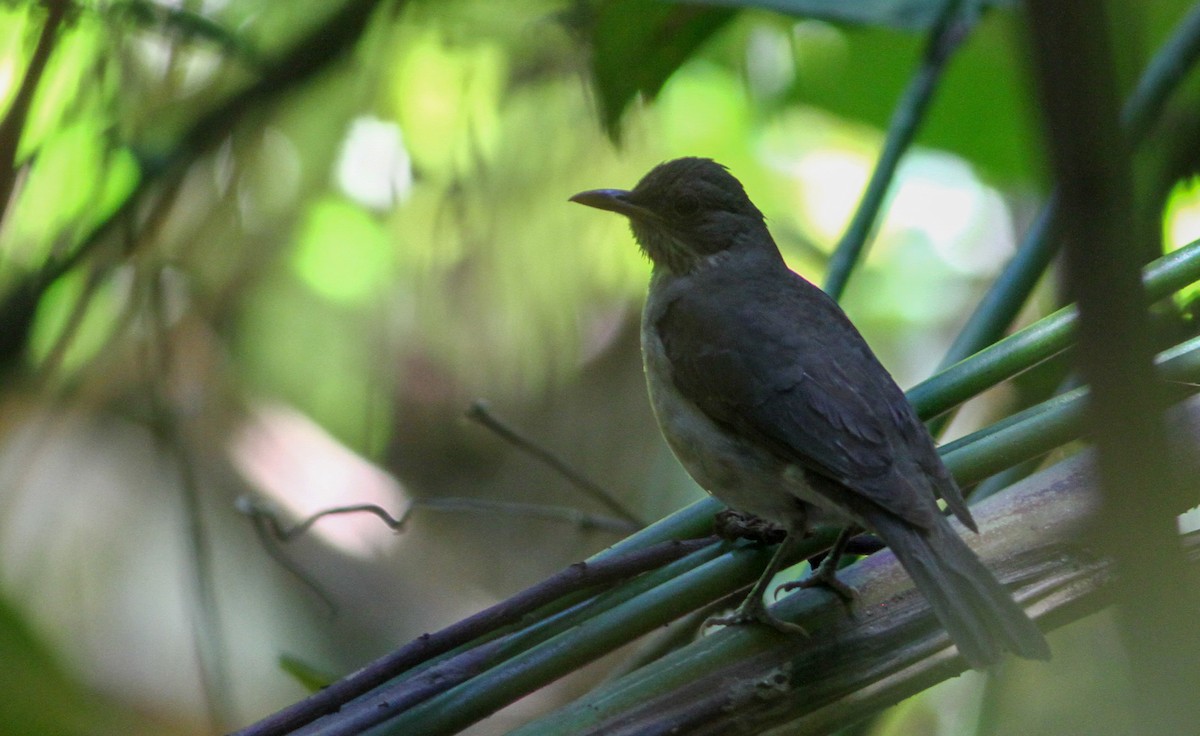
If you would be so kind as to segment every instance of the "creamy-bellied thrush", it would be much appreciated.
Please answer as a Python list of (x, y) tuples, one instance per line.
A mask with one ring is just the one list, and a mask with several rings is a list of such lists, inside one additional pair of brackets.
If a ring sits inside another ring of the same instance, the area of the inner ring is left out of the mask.
[[(969, 665), (985, 669), (1007, 650), (1026, 658), (1047, 659), (1050, 649), (1038, 628), (957, 534), (938, 507), (939, 497), (966, 527), (977, 530), (960, 490), (938, 455), (933, 440), (900, 389), (838, 305), (822, 291), (787, 267), (760, 213), (727, 169), (709, 159), (681, 158), (655, 167), (631, 191), (604, 189), (578, 193), (571, 201), (626, 215), (637, 241), (654, 266), (641, 331), (644, 365), (653, 411), (671, 449), (692, 477), (709, 492), (733, 508), (782, 524), (788, 535), (747, 598), (727, 621), (762, 621), (782, 630), (800, 630), (770, 615), (762, 599), (768, 584), (812, 523), (838, 522), (874, 531), (894, 553), (919, 588)], [(820, 569), (820, 576), (835, 585), (836, 554)]]

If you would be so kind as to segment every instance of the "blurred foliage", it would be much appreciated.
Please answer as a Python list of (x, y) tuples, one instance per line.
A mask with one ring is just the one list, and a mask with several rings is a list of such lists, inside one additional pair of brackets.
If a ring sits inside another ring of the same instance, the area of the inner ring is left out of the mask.
[(154, 732), (151, 723), (124, 712), (118, 707), (77, 684), (39, 640), (35, 632), (21, 617), (17, 610), (6, 601), (0, 599), (0, 684), (4, 705), (0, 710), (0, 734), (27, 734), (41, 736), (70, 736), (118, 734), (149, 734)]
[[(682, 0), (690, 3), (770, 10), (795, 17), (855, 25), (861, 25), (909, 31), (926, 31), (931, 29), (943, 4), (926, 0), (865, 0), (854, 3), (846, 3), (835, 0)], [(982, 7), (990, 6), (1012, 8), (1016, 3), (1011, 0), (971, 0), (970, 4)]]
[[(600, 184), (626, 185), (644, 168), (666, 156), (702, 152), (730, 164), (795, 236), (781, 233), (786, 248), (808, 247), (812, 229), (788, 198), (787, 158), (828, 143), (820, 133), (842, 128), (793, 111), (817, 109), (876, 125), (885, 120), (912, 57), (920, 38), (884, 30), (850, 29), (729, 11), (642, 3), (578, 4), (554, 21), (555, 3), (530, 3), (503, 12), (466, 2), (441, 5), (407, 4), (395, 23), (380, 23), (359, 52), (372, 63), (337, 71), (274, 109), (258, 112), (260, 133), (241, 131), (198, 161), (174, 191), (162, 192), (162, 231), (142, 234), (160, 243), (147, 257), (177, 265), (185, 275), (178, 301), (209, 301), (237, 325), (237, 354), (257, 389), (294, 403), (356, 447), (378, 453), (386, 439), (386, 400), (405, 356), (456, 376), (444, 389), (464, 399), (486, 384), (524, 393), (568, 375), (593, 348), (579, 343), (581, 307), (598, 299), (616, 303), (638, 293), (644, 267), (629, 247), (545, 249), (547, 243), (571, 243), (579, 217), (561, 204), (563, 193)], [(267, 3), (244, 32), (222, 37), (218, 29), (244, 24), (243, 5), (200, 23), (191, 15), (126, 4), (80, 15), (71, 31), (72, 71), (59, 84), (61, 61), (47, 71), (45, 90), (79, 87), (85, 73), (113, 81), (88, 88), (106, 118), (75, 118), (47, 143), (36, 124), (63, 99), (42, 91), (21, 150), (44, 148), (20, 193), (36, 204), (16, 208), (0, 242), (6, 257), (35, 268), (53, 241), (62, 253), (106, 216), (133, 188), (140, 159), (155, 172), (192, 111), (235, 89), (257, 58), (280, 54), (287, 36), (273, 30), (279, 10)], [(991, 95), (946, 94), (922, 142), (976, 156), (984, 169), (1011, 176), (1027, 170), (1028, 136), (1017, 95), (1008, 14), (995, 14), (956, 64), (948, 83), (977, 88), (986, 75)], [(109, 341), (97, 316), (65, 333), (72, 304), (91, 301), (106, 278), (92, 277), (47, 293), (34, 334), (34, 355), (45, 357), (64, 333), (73, 344), (66, 367), (77, 367)], [(571, 75), (582, 61), (573, 38), (590, 38), (592, 67), (607, 128), (628, 130), (621, 171), (593, 128), (587, 99)], [(395, 182), (383, 201), (353, 194), (353, 176), (330, 182), (329, 167), (358, 154), (377, 167), (384, 156), (398, 172), (367, 174)], [(354, 153), (362, 120), (395, 121), (394, 152)], [(66, 199), (45, 192), (63, 180), (64, 167), (105, 172), (104, 176), (78, 176)], [(252, 291), (242, 286), (282, 256), (293, 264)], [(114, 48), (126, 57), (120, 71), (95, 61)], [(631, 107), (638, 94), (662, 97), (654, 108)], [(620, 224), (587, 221), (581, 226), (615, 234)], [(822, 265), (820, 256), (809, 250), (802, 267), (811, 273)], [(394, 322), (373, 336), (368, 331), (384, 313)], [(778, 162), (759, 163), (765, 143)], [(322, 346), (320, 359), (307, 353), (314, 340)], [(107, 139), (93, 134), (99, 124), (112, 132)], [(166, 39), (171, 57), (153, 49)], [(986, 147), (1000, 145), (994, 165)], [(960, 125), (965, 116), (987, 124)]]
[[(619, 136), (621, 114), (639, 93), (651, 98), (657, 95), (668, 78), (706, 41), (734, 17), (731, 12), (628, 0), (599, 3), (593, 17), (588, 19), (587, 35), (592, 41), (592, 74), (602, 105), (604, 123), (614, 138)], [(696, 106), (696, 112), (709, 108)]]
[[(709, 155), (733, 168), (766, 214), (790, 263), (816, 280), (866, 181), (897, 100), (919, 59), (926, 29), (943, 4), (931, 0), (645, 2), (641, 0), (476, 0), (307, 3), (259, 1), (180, 3), (0, 2), (0, 110), (12, 148), (0, 224), (0, 324), (7, 405), (0, 427), (6, 435), (29, 423), (29, 406), (143, 420), (148, 406), (163, 406), (198, 425), (200, 465), (225, 469), (227, 444), (256, 402), (279, 401), (299, 410), (350, 448), (376, 461), (435, 454), (456, 471), (478, 460), (449, 426), (476, 395), (527, 408), (570, 389), (621, 347), (649, 270), (616, 218), (591, 217), (564, 201), (582, 188), (631, 186), (652, 164), (677, 155)], [(848, 308), (904, 383), (926, 375), (949, 335), (1009, 253), (1032, 200), (1045, 192), (1037, 122), (1025, 75), (1022, 17), (1012, 1), (978, 2), (983, 18), (952, 62), (889, 200), (890, 211), (848, 293)], [(15, 672), (35, 672), (29, 702), (74, 701), (81, 687), (60, 671), (19, 618), (47, 615), (30, 604), (28, 612), (0, 611), (0, 682)], [(1117, 58), (1129, 84), (1191, 3), (1166, 0), (1118, 8)], [(1156, 156), (1186, 149), (1200, 90), (1195, 74), (1177, 90)], [(1177, 245), (1200, 236), (1193, 186), (1180, 188), (1164, 221)], [(18, 610), (43, 581), (15, 564), (0, 570), (0, 587)], [(23, 523), (21, 488), (0, 490), (0, 544)], [(72, 629), (65, 625), (36, 629), (59, 647), (70, 647)], [(626, 485), (692, 488), (675, 473), (671, 480), (621, 479)], [(212, 503), (222, 510), (241, 486), (226, 477)], [(599, 408), (571, 423), (605, 428)], [(45, 70), (30, 74), (40, 44), (49, 44)], [(395, 447), (414, 438), (431, 442), (406, 455)], [(1029, 309), (1030, 316), (1053, 299), (1047, 288)], [(50, 722), (38, 733), (82, 733)], [(186, 732), (197, 715), (187, 710), (176, 729)]]

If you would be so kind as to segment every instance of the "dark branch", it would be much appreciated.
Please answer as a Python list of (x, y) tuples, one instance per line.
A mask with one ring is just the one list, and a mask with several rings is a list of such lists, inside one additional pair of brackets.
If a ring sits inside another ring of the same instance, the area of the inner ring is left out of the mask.
[[(701, 539), (666, 542), (627, 554), (589, 563), (577, 563), (509, 599), (434, 634), (426, 634), (311, 696), (239, 732), (234, 736), (281, 736), (322, 716), (336, 711), (349, 702), (421, 663), (518, 621), (524, 616), (569, 594), (599, 589), (681, 558), (716, 542), (715, 536)], [(480, 653), (491, 651), (486, 643)]]
[(503, 439), (542, 462), (557, 472), (590, 497), (602, 504), (616, 515), (641, 528), (645, 524), (629, 510), (611, 493), (581, 474), (551, 452), (523, 435), (495, 416), (487, 402), (477, 399), (466, 413), (468, 418), (491, 430)]

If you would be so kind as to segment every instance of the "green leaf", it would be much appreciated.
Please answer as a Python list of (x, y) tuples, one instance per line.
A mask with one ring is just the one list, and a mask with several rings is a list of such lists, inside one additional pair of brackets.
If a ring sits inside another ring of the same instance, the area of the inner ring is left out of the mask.
[(706, 41), (736, 15), (733, 11), (652, 3), (641, 0), (612, 0), (602, 4), (596, 12), (590, 32), (593, 44), (593, 76), (600, 105), (602, 120), (612, 139), (619, 139), (619, 123), (624, 110), (639, 94), (651, 99), (655, 97), (667, 79)]
[(315, 666), (296, 656), (284, 654), (279, 657), (279, 666), (309, 692), (316, 692), (328, 686), (336, 680), (336, 676), (325, 670)]
[(30, 356), (34, 365), (51, 364), (65, 375), (70, 375), (101, 354), (119, 328), (122, 315), (128, 307), (129, 293), (129, 272), (120, 270), (93, 284), (88, 274), (80, 271), (72, 272), (49, 287), (39, 302), (30, 340)]

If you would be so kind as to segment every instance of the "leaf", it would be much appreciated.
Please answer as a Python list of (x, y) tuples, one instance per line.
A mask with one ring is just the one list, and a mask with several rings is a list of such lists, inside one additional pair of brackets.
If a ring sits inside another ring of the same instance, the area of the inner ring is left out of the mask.
[(631, 101), (640, 94), (649, 99), (655, 97), (665, 82), (698, 48), (735, 15), (735, 11), (653, 3), (642, 0), (609, 0), (597, 9), (591, 24), (593, 78), (600, 104), (602, 121), (611, 138), (618, 139), (620, 118)]
[[(917, 133), (917, 145), (949, 151), (972, 162), (989, 183), (1019, 183), (1025, 186), (1039, 177), (1038, 119), (1025, 83), (1019, 20), (1013, 13), (994, 13), (984, 17), (948, 65), (931, 106)], [(809, 33), (798, 38), (796, 44), (806, 63), (797, 65), (796, 79), (789, 93), (789, 102), (821, 109), (837, 117), (885, 129), (897, 103), (918, 66), (925, 40), (922, 36), (872, 26), (843, 30), (826, 27), (823, 34)], [(820, 35), (830, 35), (834, 52), (818, 58), (815, 52), (820, 49)]]
[[(843, 20), (856, 26), (845, 30), (826, 26), (826, 33), (796, 35), (792, 42), (799, 56), (788, 101), (825, 110), (837, 116), (885, 128), (899, 96), (918, 65), (924, 39), (920, 33), (897, 32), (897, 28), (917, 29), (930, 22), (941, 0), (866, 0), (852, 3), (829, 0), (687, 0), (673, 4), (626, 0), (608, 0), (597, 7), (592, 16), (567, 22), (591, 39), (593, 76), (602, 121), (613, 140), (619, 139), (619, 122), (626, 108), (640, 94), (649, 101), (658, 95), (666, 80), (733, 18), (739, 8), (773, 9), (790, 13), (809, 12), (814, 19)], [(1026, 183), (1036, 178), (1036, 120), (1024, 88), (1017, 20), (1012, 13), (992, 13), (984, 19), (950, 65), (937, 100), (918, 136), (919, 144), (951, 151), (981, 167), (991, 181)], [(1011, 0), (972, 0), (996, 7), (1012, 5)], [(696, 110), (697, 121), (706, 121), (707, 110)]]
[(296, 681), (311, 693), (316, 692), (327, 687), (338, 679), (333, 674), (321, 668), (315, 666), (296, 656), (284, 654), (279, 657), (279, 666)]

